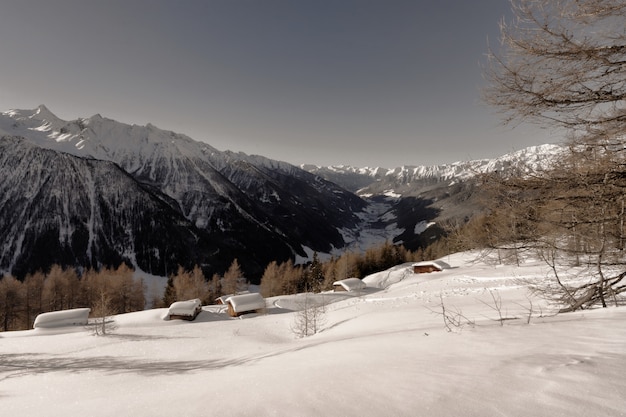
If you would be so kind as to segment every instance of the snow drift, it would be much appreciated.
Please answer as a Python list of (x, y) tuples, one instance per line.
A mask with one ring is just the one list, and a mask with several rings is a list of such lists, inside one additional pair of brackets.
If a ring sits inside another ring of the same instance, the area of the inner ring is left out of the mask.
[(36, 328), (52, 328), (68, 326), (88, 325), (88, 317), (90, 312), (90, 308), (77, 308), (73, 309), (50, 312), (39, 314), (35, 319), (33, 327)]

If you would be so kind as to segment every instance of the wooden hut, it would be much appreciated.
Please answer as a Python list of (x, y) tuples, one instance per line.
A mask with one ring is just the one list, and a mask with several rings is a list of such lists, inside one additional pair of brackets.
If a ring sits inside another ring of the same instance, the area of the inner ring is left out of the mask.
[(265, 299), (258, 293), (249, 293), (245, 294), (235, 295), (229, 297), (226, 301), (228, 314), (232, 317), (236, 317), (248, 313), (259, 312), (266, 308)]
[(362, 290), (366, 288), (366, 284), (362, 280), (358, 278), (350, 278), (342, 280), (333, 282), (333, 290), (336, 292), (344, 291), (351, 292)]
[(169, 308), (168, 313), (168, 318), (171, 320), (182, 320), (193, 321), (198, 315), (202, 310), (201, 305), (201, 301), (198, 299), (191, 300), (174, 302)]
[(444, 269), (448, 269), (451, 267), (443, 261), (422, 261), (424, 262), (419, 262), (412, 265), (413, 269), (413, 273), (418, 274), (424, 273), (439, 272), (443, 271)]
[(250, 292), (246, 290), (247, 291), (243, 291), (236, 293), (238, 294), (231, 294), (223, 295), (215, 299), (215, 304), (221, 305), (225, 305), (227, 304), (226, 302), (228, 299), (229, 298), (235, 295), (249, 294)]

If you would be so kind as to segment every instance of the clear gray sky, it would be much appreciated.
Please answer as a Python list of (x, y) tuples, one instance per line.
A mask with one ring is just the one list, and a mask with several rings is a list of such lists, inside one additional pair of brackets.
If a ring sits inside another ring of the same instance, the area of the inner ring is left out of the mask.
[(0, 5), (0, 110), (33, 108), (42, 103), (60, 117), (67, 120), (99, 114), (126, 123), (143, 125), (149, 122), (161, 128), (186, 134), (222, 150), (242, 151), (298, 164), (377, 166), (426, 165), (495, 156), (528, 146), (557, 140), (536, 129), (501, 127), (495, 112), (480, 101), (481, 69), (488, 43), (497, 44), (499, 19), (510, 13), (508, 0), (76, 0), (1, 0)]

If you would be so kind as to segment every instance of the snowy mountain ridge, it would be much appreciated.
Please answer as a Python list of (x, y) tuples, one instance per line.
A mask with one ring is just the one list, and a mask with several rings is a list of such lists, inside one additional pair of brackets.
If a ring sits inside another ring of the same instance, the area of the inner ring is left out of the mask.
[[(301, 167), (310, 172), (336, 182), (354, 191), (359, 190), (359, 194), (371, 194), (368, 186), (376, 182), (380, 182), (391, 185), (396, 184), (404, 185), (419, 181), (466, 181), (480, 174), (514, 169), (520, 169), (524, 172), (536, 172), (548, 169), (556, 158), (564, 151), (564, 147), (556, 144), (543, 144), (545, 145), (532, 146), (491, 159), (482, 159), (466, 161), (459, 161), (447, 164), (424, 166), (403, 166), (389, 169), (380, 167), (356, 167), (344, 165), (328, 166), (302, 165)], [(360, 184), (361, 188), (355, 189), (351, 184), (356, 182)]]
[(70, 121), (62, 120), (55, 115), (43, 104), (32, 110), (9, 110), (0, 114), (0, 134), (22, 136), (39, 146), (64, 152), (78, 156), (110, 161), (119, 163), (132, 173), (143, 168), (142, 163), (148, 163), (154, 156), (156, 150), (167, 153), (169, 159), (178, 154), (190, 157), (201, 155), (207, 157), (219, 167), (237, 161), (245, 161), (270, 168), (292, 171), (294, 167), (286, 162), (276, 161), (257, 155), (248, 155), (241, 152), (219, 151), (206, 143), (194, 140), (186, 135), (161, 129), (149, 123), (144, 126), (127, 124), (103, 117), (99, 114)]
[[(28, 187), (33, 178), (46, 177), (55, 186), (45, 190), (53, 196), (62, 194), (68, 203), (72, 198), (56, 177), (62, 175), (89, 176), (89, 168), (79, 161), (71, 162), (75, 168), (68, 169), (67, 158), (112, 162), (123, 170), (139, 186), (135, 188), (149, 200), (155, 195), (162, 209), (178, 211), (189, 223), (186, 227), (205, 247), (207, 254), (197, 262), (217, 270), (224, 269), (224, 265), (214, 265), (218, 257), (227, 263), (248, 252), (252, 253), (242, 266), (251, 274), (259, 274), (271, 260), (283, 261), (294, 256), (306, 257), (309, 250), (327, 253), (345, 245), (346, 231), (356, 230), (361, 220), (357, 214), (367, 205), (361, 198), (329, 182), (289, 164), (243, 153), (221, 152), (205, 143), (195, 141), (187, 136), (159, 129), (153, 125), (140, 126), (121, 123), (98, 115), (66, 122), (57, 117), (43, 105), (33, 110), (11, 110), (0, 114), (0, 138), (13, 138), (2, 143), (4, 156), (11, 158), (32, 158), (30, 171), (12, 171), (6, 166), (0, 167), (1, 175), (20, 186), (7, 190), (7, 197), (0, 209), (0, 229), (5, 226), (10, 233), (1, 235), (0, 247), (9, 248), (12, 242), (28, 242), (32, 246), (39, 245), (44, 234), (48, 243), (60, 247), (51, 251), (62, 255), (49, 261), (67, 264), (85, 257), (77, 254), (88, 250), (85, 242), (72, 235), (67, 239), (58, 226), (64, 222), (83, 223), (90, 215), (82, 210), (93, 202), (87, 198), (94, 193), (99, 198), (99, 190), (92, 189), (76, 196), (77, 200), (53, 215), (58, 221), (39, 223), (40, 218), (49, 216), (44, 207), (36, 206), (34, 198), (25, 200), (19, 188)], [(120, 183), (111, 186), (118, 187), (120, 210), (131, 222), (140, 221), (141, 205), (137, 206), (122, 191), (129, 186)], [(15, 201), (21, 202), (20, 210), (29, 214), (11, 229), (8, 213), (16, 210)], [(24, 142), (55, 153), (45, 155), (45, 166), (38, 152), (23, 152)], [(133, 259), (137, 256), (131, 244), (113, 250), (125, 259)], [(176, 266), (174, 258), (159, 263), (158, 268), (147, 272), (161, 273)], [(163, 247), (143, 251), (139, 265), (149, 265), (150, 252), (163, 254)], [(14, 265), (25, 265), (26, 259), (0, 264), (0, 272)], [(28, 231), (29, 237), (25, 238), (28, 224), (42, 224), (41, 228)], [(21, 254), (32, 253), (32, 247), (22, 247)], [(88, 266), (96, 266), (100, 260), (89, 259)], [(86, 241), (93, 241), (90, 228), (86, 228), (88, 234)], [(73, 224), (73, 230), (84, 229), (77, 224)], [(112, 218), (100, 219), (109, 224)]]
[[(143, 126), (125, 124), (98, 115), (67, 121), (60, 119), (43, 105), (31, 110), (10, 110), (0, 114), (0, 142), (4, 164), (0, 168), (5, 186), (0, 204), (0, 272), (14, 270), (19, 274), (47, 267), (51, 264), (94, 266), (114, 264), (124, 260), (151, 273), (163, 274), (176, 268), (182, 257), (188, 267), (197, 262), (211, 272), (222, 272), (234, 258), (243, 259), (245, 272), (258, 277), (269, 262), (291, 259), (307, 260), (315, 252), (334, 255), (348, 248), (364, 249), (387, 241), (402, 243), (412, 250), (432, 242), (441, 232), (436, 226), (425, 229), (422, 225), (452, 218), (466, 218), (478, 210), (469, 179), (478, 172), (505, 169), (523, 164), (534, 169), (545, 165), (559, 149), (552, 145), (530, 148), (492, 160), (482, 160), (427, 167), (367, 168), (305, 166), (307, 170), (262, 156), (219, 150), (182, 134), (160, 129), (151, 124)], [(173, 243), (153, 238), (151, 231), (156, 229), (150, 217), (174, 226), (158, 230)], [(21, 160), (20, 169), (11, 168), (11, 160)], [(49, 257), (43, 258), (38, 254), (45, 246)], [(128, 195), (129, 188), (139, 195)]]
[(563, 146), (551, 144), (546, 144), (537, 146), (533, 146), (492, 159), (483, 159), (467, 161), (460, 161), (449, 164), (428, 166), (418, 166), (414, 167), (408, 166), (388, 170), (384, 175), (403, 180), (428, 179), (453, 180), (465, 180), (480, 174), (510, 169), (514, 167), (521, 167), (526, 172), (535, 172), (548, 169), (555, 159), (563, 150)]

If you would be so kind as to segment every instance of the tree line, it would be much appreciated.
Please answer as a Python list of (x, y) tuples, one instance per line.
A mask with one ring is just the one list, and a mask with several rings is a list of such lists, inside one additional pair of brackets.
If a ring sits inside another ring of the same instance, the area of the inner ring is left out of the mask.
[(409, 251), (401, 245), (395, 245), (387, 241), (382, 245), (368, 249), (364, 253), (348, 251), (337, 257), (333, 256), (325, 262), (320, 261), (318, 255), (314, 252), (312, 261), (306, 265), (295, 265), (291, 262), (278, 263), (272, 261), (266, 268), (260, 281), (260, 290), (262, 295), (266, 297), (305, 292), (318, 292), (332, 289), (333, 282), (352, 277), (362, 278), (373, 273), (384, 270), (399, 264), (437, 258), (446, 255), (446, 244), (436, 243), (425, 248), (414, 251)]
[[(0, 331), (31, 329), (37, 315), (46, 312), (83, 307), (92, 308), (92, 317), (100, 317), (142, 310), (148, 306), (155, 308), (169, 306), (172, 302), (199, 298), (204, 305), (213, 304), (219, 296), (239, 293), (246, 290), (249, 284), (236, 258), (223, 275), (214, 274), (209, 280), (198, 265), (190, 270), (179, 267), (176, 273), (169, 275), (165, 291), (149, 290), (142, 279), (134, 279), (134, 271), (124, 263), (117, 268), (88, 269), (80, 274), (74, 269), (53, 265), (48, 273), (39, 271), (28, 275), (21, 281), (10, 275), (4, 276), (0, 281)], [(266, 297), (303, 292), (316, 292), (331, 289), (334, 281), (350, 277), (361, 278), (374, 272), (380, 271), (404, 262), (418, 261), (443, 256), (444, 245), (435, 244), (423, 250), (409, 251), (403, 247), (386, 242), (380, 246), (368, 249), (365, 253), (347, 252), (323, 262), (315, 252), (312, 261), (305, 265), (297, 265), (292, 261), (279, 263), (275, 261), (268, 264), (260, 281), (260, 292)]]
[[(260, 292), (265, 297), (306, 292), (318, 292), (331, 289), (333, 282), (350, 277), (362, 278), (372, 273), (380, 271), (402, 263), (437, 258), (446, 254), (443, 244), (436, 243), (423, 250), (409, 251), (402, 246), (386, 243), (369, 249), (363, 253), (348, 251), (337, 257), (333, 256), (325, 261), (321, 261), (318, 254), (314, 253), (310, 262), (306, 264), (296, 264), (292, 261), (281, 262), (273, 261), (267, 265), (260, 279)], [(198, 265), (189, 271), (179, 267), (176, 273), (170, 276), (163, 297), (154, 300), (152, 305), (165, 307), (175, 301), (198, 298), (205, 304), (212, 304), (219, 296), (235, 294), (247, 290), (249, 283), (242, 272), (236, 258), (224, 275), (214, 274), (210, 279), (206, 278)]]
[[(75, 269), (53, 265), (48, 273), (38, 272), (26, 275), (22, 282), (10, 275), (4, 276), (0, 281), (0, 319), (1, 331), (31, 329), (36, 316), (41, 313), (89, 306), (93, 312), (106, 311), (106, 315), (117, 314), (141, 310), (145, 309), (144, 284), (142, 279), (137, 280), (133, 278), (134, 271), (123, 263), (117, 268), (104, 268), (99, 271), (91, 269), (85, 271), (80, 277)], [(104, 298), (106, 306), (101, 305)]]

